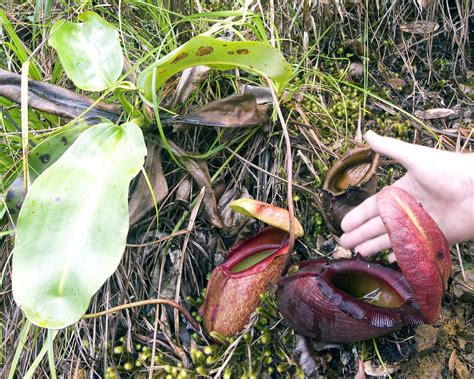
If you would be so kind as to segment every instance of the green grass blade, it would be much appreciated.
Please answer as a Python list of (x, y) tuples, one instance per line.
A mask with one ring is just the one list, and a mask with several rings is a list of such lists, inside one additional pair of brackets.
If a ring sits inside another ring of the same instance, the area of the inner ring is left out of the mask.
[[(15, 48), (14, 51), (15, 54), (22, 64), (29, 60), (29, 53), (16, 33), (4, 11), (0, 7), (0, 24), (3, 26), (11, 40)], [(32, 79), (38, 80), (42, 80), (42, 75), (36, 63), (31, 59), (31, 64), (29, 73)]]
[[(35, 359), (31, 366), (28, 370), (23, 379), (32, 379), (35, 372), (44, 357), (48, 351), (49, 344), (45, 343)], [(54, 339), (58, 332), (59, 331), (53, 331), (52, 336), (51, 338)]]
[(8, 375), (8, 379), (12, 379), (15, 378), (15, 372), (22, 352), (25, 346), (27, 338), (28, 335), (32, 325), (30, 321), (27, 319), (25, 319), (25, 322), (21, 331), (19, 338), (18, 346), (17, 346), (10, 370)]

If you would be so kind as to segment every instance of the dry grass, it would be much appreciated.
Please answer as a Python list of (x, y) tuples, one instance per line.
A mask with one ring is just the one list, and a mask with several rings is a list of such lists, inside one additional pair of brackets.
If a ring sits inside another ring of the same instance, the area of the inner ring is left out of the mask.
[[(234, 25), (235, 30), (250, 39), (267, 40), (280, 47), (295, 69), (295, 75), (281, 104), (291, 143), (295, 215), (302, 221), (307, 236), (296, 244), (294, 259), (299, 260), (333, 254), (335, 243), (320, 219), (319, 191), (325, 172), (333, 159), (341, 154), (368, 129), (414, 142), (454, 150), (472, 151), (474, 139), (471, 120), (472, 100), (462, 89), (473, 63), (469, 58), (468, 21), (474, 10), (469, 1), (412, 1), (371, 1), (368, 15), (364, 1), (250, 1), (249, 9), (261, 18)], [(210, 354), (217, 361), (205, 363), (193, 356), (191, 349), (203, 349), (208, 342), (204, 336), (194, 336), (185, 319), (165, 306), (145, 306), (90, 320), (83, 320), (59, 333), (55, 341), (55, 360), (58, 373), (64, 377), (89, 378), (112, 376), (111, 367), (123, 377), (160, 377), (174, 374), (172, 367), (183, 367), (191, 377), (199, 365), (210, 375), (225, 373), (225, 367), (230, 367), (234, 375), (250, 362), (259, 375), (278, 376), (277, 365), (290, 375), (301, 374), (294, 351), (296, 339), (273, 310), (269, 299), (266, 317), (258, 314), (244, 335), (237, 338), (229, 347)], [(199, 213), (189, 232), (169, 239), (164, 238), (187, 228), (192, 207), (191, 200), (200, 193), (194, 185), (187, 204), (175, 201), (175, 195), (188, 174), (177, 167), (168, 156), (164, 156), (164, 168), (171, 194), (159, 205), (159, 224), (153, 215), (131, 228), (128, 241), (133, 246), (127, 247), (119, 268), (92, 300), (89, 312), (98, 312), (121, 304), (159, 297), (172, 298), (195, 313), (210, 270), (221, 261), (237, 236), (224, 234), (210, 226), (203, 214)], [(259, 129), (250, 131), (234, 130), (220, 132), (204, 128), (190, 129), (171, 135), (183, 149), (206, 155), (211, 175), (215, 174), (214, 189), (217, 194), (246, 189), (254, 198), (283, 206), (287, 205), (286, 149), (280, 121), (276, 120), (268, 131)], [(195, 34), (207, 30), (214, 23), (198, 18), (180, 23), (181, 15), (240, 7), (239, 2), (225, 2), (217, 7), (198, 1), (173, 1), (172, 12), (163, 11), (145, 1), (112, 1), (102, 6), (86, 6), (117, 22), (121, 3), (121, 31), (128, 60), (132, 64), (167, 38), (171, 39), (169, 49)], [(44, 7), (36, 11), (29, 3), (3, 6), (26, 51), (32, 52), (44, 78), (63, 85), (69, 85), (53, 62), (51, 50), (41, 42), (47, 34), (52, 21), (61, 16), (73, 16), (79, 9), (58, 0), (46, 14)], [(3, 239), (0, 255), (1, 279), (0, 298), (0, 376), (5, 378), (11, 365), (24, 320), (11, 295), (11, 253), (13, 238)], [(370, 344), (360, 343), (317, 354), (320, 373), (353, 375), (357, 369), (357, 357), (371, 358), (375, 355)], [(244, 74), (213, 72), (182, 108), (188, 108), (231, 93), (239, 85), (257, 80)], [(44, 343), (46, 334), (38, 329), (31, 329), (18, 365), (18, 378), (27, 371)], [(432, 108), (447, 108), (456, 110), (456, 116), (422, 122), (411, 116), (417, 111)], [(136, 344), (156, 349), (157, 362), (125, 371), (123, 363), (140, 361), (142, 351)], [(7, 44), (0, 49), (1, 68), (18, 71), (20, 61)], [(390, 345), (392, 350), (406, 351), (409, 342), (403, 340), (407, 332), (381, 339), (381, 346)], [(0, 136), (6, 155), (15, 156), (15, 130)], [(400, 168), (387, 162), (380, 183), (390, 182), (401, 174)], [(36, 378), (49, 377), (46, 359), (39, 367)], [(461, 252), (461, 260), (473, 264), (468, 244)], [(2, 104), (2, 115), (16, 115), (13, 105)], [(261, 355), (268, 347), (274, 362), (266, 366)], [(269, 329), (273, 343), (260, 343)], [(439, 28), (428, 33), (418, 31), (432, 26), (433, 21)], [(114, 347), (124, 345), (125, 354), (114, 354)], [(168, 83), (167, 91), (172, 92), (177, 82)], [(402, 27), (415, 29), (415, 33), (401, 31)], [(36, 27), (30, 22), (32, 14), (38, 21)], [(10, 39), (4, 32), (0, 37), (5, 43)], [(214, 152), (215, 143), (226, 148)], [(392, 362), (381, 350), (383, 360)], [(149, 139), (157, 138), (157, 133), (150, 133)], [(250, 138), (241, 144), (243, 134)], [(248, 228), (257, 231), (257, 224)]]

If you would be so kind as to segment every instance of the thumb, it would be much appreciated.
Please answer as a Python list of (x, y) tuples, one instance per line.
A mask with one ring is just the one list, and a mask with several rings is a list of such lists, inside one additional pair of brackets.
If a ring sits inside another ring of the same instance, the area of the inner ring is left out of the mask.
[(408, 143), (392, 138), (381, 136), (372, 131), (368, 131), (365, 136), (366, 139), (372, 149), (372, 150), (396, 160), (400, 163), (407, 169), (413, 168), (415, 164), (419, 164), (420, 160), (420, 155), (430, 154), (432, 149), (422, 146)]

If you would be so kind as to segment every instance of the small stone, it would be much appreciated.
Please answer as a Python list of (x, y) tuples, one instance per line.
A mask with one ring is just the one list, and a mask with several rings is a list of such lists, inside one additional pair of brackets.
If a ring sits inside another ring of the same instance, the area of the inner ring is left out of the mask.
[(443, 365), (441, 362), (429, 361), (420, 361), (419, 366), (410, 374), (412, 378), (442, 378)]
[(431, 350), (436, 344), (438, 338), (439, 330), (430, 325), (422, 325), (417, 328), (415, 338), (417, 352), (425, 352)]
[(362, 77), (364, 72), (364, 67), (362, 63), (358, 62), (351, 62), (349, 69), (349, 74), (354, 77)]
[(352, 256), (351, 251), (340, 246), (337, 246), (333, 254), (333, 259), (350, 259)]
[(374, 377), (387, 377), (387, 373), (389, 375), (394, 373), (398, 367), (394, 366), (389, 366), (386, 364), (383, 366), (379, 366), (375, 365), (370, 361), (365, 361), (364, 363), (363, 361), (363, 366), (365, 374)]
[(456, 297), (461, 300), (467, 302), (474, 303), (474, 269), (465, 271), (465, 281), (461, 273), (457, 274), (454, 279), (453, 292)]
[(390, 85), (393, 88), (397, 90), (399, 90), (403, 89), (406, 85), (407, 84), (405, 80), (404, 79), (393, 77), (395, 78), (392, 78), (388, 81)]

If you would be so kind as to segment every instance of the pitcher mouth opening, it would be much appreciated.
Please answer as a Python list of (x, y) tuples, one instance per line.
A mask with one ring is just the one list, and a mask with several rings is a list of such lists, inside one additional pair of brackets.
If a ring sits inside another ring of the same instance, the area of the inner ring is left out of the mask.
[(348, 152), (348, 154), (334, 164), (328, 172), (323, 188), (331, 193), (335, 196), (340, 195), (352, 187), (357, 187), (362, 185), (372, 178), (375, 175), (380, 159), (378, 154), (374, 152), (368, 147), (358, 147)]
[(254, 274), (263, 270), (277, 257), (286, 254), (288, 250), (288, 233), (282, 230), (274, 227), (267, 227), (253, 237), (243, 241), (232, 248), (229, 252), (226, 262), (223, 263), (222, 268), (230, 275), (234, 277), (244, 276)]

